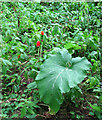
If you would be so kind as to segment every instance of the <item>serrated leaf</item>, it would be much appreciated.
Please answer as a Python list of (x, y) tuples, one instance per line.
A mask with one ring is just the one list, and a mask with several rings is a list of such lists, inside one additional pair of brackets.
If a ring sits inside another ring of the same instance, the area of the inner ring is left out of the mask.
[(66, 49), (61, 49), (63, 50), (59, 50), (59, 52), (55, 55), (52, 56), (44, 62), (44, 63), (41, 67), (40, 72), (37, 76), (36, 78), (36, 82), (38, 87), (40, 96), (43, 101), (47, 104), (49, 104), (50, 108), (51, 108), (51, 112), (52, 114), (58, 112), (59, 108), (60, 108), (60, 104), (63, 102), (63, 98), (62, 93), (65, 93), (70, 91), (70, 88), (76, 87), (78, 83), (82, 82), (82, 81), (86, 76), (85, 71), (89, 69), (89, 66), (90, 64), (87, 59), (83, 57), (83, 58), (78, 57), (73, 59)]

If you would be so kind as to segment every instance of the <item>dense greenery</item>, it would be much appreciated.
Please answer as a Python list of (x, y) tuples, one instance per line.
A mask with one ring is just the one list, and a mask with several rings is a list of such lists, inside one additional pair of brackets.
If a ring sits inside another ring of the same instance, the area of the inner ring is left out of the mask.
[[(0, 63), (2, 68), (0, 71), (1, 72), (0, 79), (3, 81), (0, 84), (2, 87), (0, 95), (0, 102), (2, 109), (0, 117), (5, 118), (37, 118), (41, 117), (48, 118), (96, 118), (101, 119), (102, 107), (102, 89), (101, 91), (102, 83), (102, 75), (101, 64), (102, 60), (101, 55), (102, 54), (101, 47), (101, 35), (102, 31), (101, 24), (101, 3), (83, 2), (74, 3), (69, 2), (65, 3), (55, 2), (50, 3), (18, 2), (0, 2), (1, 9), (0, 16), (1, 27), (0, 44)], [(64, 71), (62, 75), (62, 71)]]
[(59, 49), (56, 55), (54, 55), (48, 59), (44, 62), (40, 69), (40, 73), (37, 75), (36, 80), (37, 85), (41, 98), (45, 103), (49, 104), (49, 105), (51, 109), (51, 113), (55, 113), (59, 111), (60, 105), (63, 101), (62, 93), (67, 93), (69, 92), (71, 88), (75, 88), (76, 87), (78, 83), (82, 82), (82, 81), (86, 76), (85, 71), (89, 69), (90, 64), (85, 58), (75, 57), (77, 58), (72, 58), (72, 57), (65, 48), (61, 50)]

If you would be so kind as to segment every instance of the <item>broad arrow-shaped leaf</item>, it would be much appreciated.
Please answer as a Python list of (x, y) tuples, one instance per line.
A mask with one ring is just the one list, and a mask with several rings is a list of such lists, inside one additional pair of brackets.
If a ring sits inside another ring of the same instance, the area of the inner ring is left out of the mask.
[(85, 58), (84, 57), (82, 58), (78, 57), (73, 59), (66, 49), (61, 49), (63, 50), (59, 50), (59, 52), (55, 55), (52, 56), (44, 62), (44, 63), (41, 67), (40, 72), (37, 76), (36, 78), (36, 82), (38, 87), (40, 96), (43, 101), (50, 106), (52, 114), (58, 112), (59, 108), (60, 108), (60, 104), (63, 102), (63, 98), (62, 93), (65, 93), (70, 91), (71, 90), (69, 89), (74, 87), (84, 79), (85, 76), (86, 78), (86, 70), (88, 70), (90, 66), (90, 62)]

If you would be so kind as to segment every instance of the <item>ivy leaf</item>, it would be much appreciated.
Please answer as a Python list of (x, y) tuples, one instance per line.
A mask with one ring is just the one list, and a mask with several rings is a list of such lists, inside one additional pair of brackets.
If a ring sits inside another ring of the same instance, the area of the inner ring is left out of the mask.
[(41, 67), (40, 71), (36, 78), (36, 82), (38, 87), (40, 96), (43, 101), (50, 106), (51, 110), (51, 113), (54, 114), (59, 111), (60, 105), (63, 101), (63, 98), (62, 93), (65, 93), (70, 91), (70, 88), (76, 87), (78, 83), (82, 82), (82, 80), (86, 77), (86, 73), (85, 71), (89, 69), (90, 65), (90, 64), (87, 59), (83, 57), (83, 58), (78, 57), (76, 58), (72, 58), (72, 57), (66, 49), (61, 49), (63, 50), (58, 50), (60, 51), (56, 54), (52, 56), (44, 62), (44, 63)]

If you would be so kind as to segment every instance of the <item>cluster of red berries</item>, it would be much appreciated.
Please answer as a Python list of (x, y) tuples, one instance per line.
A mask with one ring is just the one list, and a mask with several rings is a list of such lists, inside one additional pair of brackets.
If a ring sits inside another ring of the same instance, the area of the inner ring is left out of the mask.
[[(40, 41), (37, 41), (37, 45), (35, 46), (40, 47)], [(41, 35), (44, 35), (44, 33), (45, 32), (41, 31)]]

